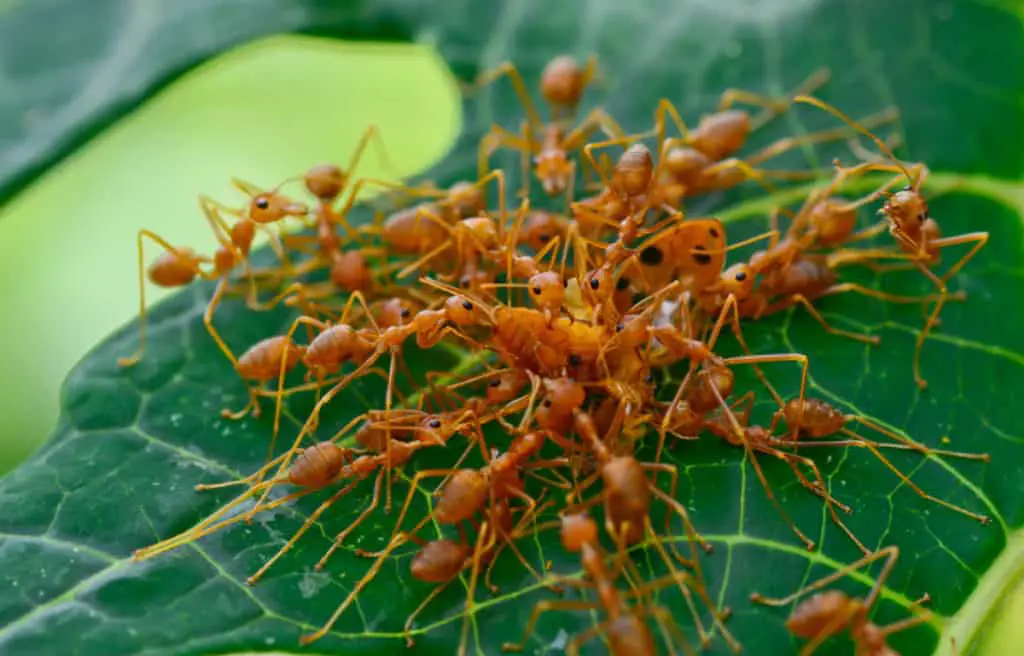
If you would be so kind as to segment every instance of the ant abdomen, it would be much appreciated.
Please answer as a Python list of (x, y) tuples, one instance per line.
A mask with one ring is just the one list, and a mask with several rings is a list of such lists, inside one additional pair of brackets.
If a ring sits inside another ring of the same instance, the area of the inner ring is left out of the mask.
[(318, 489), (326, 486), (340, 473), (346, 462), (346, 453), (343, 449), (332, 442), (322, 442), (306, 448), (297, 458), (288, 473), (289, 481), (296, 486), (313, 489)]
[[(827, 631), (830, 636), (845, 629), (853, 618), (853, 614), (850, 608), (851, 600), (844, 592), (837, 590), (828, 590), (810, 597), (798, 605), (786, 622), (787, 629), (796, 636), (807, 639), (820, 637), (823, 631)], [(841, 622), (837, 620), (845, 615), (846, 619)]]
[(453, 524), (469, 518), (478, 511), (486, 504), (490, 491), (487, 477), (478, 470), (470, 469), (463, 469), (457, 471), (444, 488), (435, 508), (435, 516), (440, 523)]
[(690, 142), (693, 147), (714, 161), (722, 160), (740, 149), (745, 143), (751, 131), (750, 117), (747, 112), (740, 110), (727, 110), (703, 116), (700, 120), (696, 129), (692, 132)]
[(573, 57), (566, 55), (561, 55), (550, 60), (541, 73), (540, 84), (540, 90), (543, 97), (548, 103), (554, 106), (566, 108), (573, 108), (579, 104), (586, 83), (584, 70)]
[(197, 264), (198, 259), (194, 251), (186, 247), (179, 247), (173, 252), (166, 251), (157, 256), (147, 270), (149, 280), (160, 287), (176, 287), (186, 285), (194, 281), (198, 274)]
[(413, 255), (427, 252), (444, 244), (449, 238), (449, 233), (444, 224), (438, 222), (440, 211), (436, 205), (423, 204), (395, 212), (385, 219), (380, 230), (380, 237), (390, 250), (400, 254)]
[(439, 539), (428, 542), (413, 557), (410, 566), (410, 574), (419, 581), (430, 583), (444, 583), (452, 579), (462, 570), (469, 553), (469, 547), (449, 539)]
[(614, 655), (632, 655), (641, 656), (658, 654), (656, 643), (649, 627), (642, 617), (633, 612), (629, 612), (619, 616), (609, 622), (606, 630), (610, 648), (610, 653)]
[(322, 202), (330, 202), (337, 198), (346, 185), (346, 176), (339, 167), (329, 164), (323, 164), (312, 167), (308, 170), (304, 177), (305, 186), (310, 193)]
[(734, 374), (729, 367), (721, 365), (713, 365), (701, 371), (697, 376), (694, 386), (687, 397), (688, 404), (691, 411), (700, 414), (708, 413), (720, 406), (720, 399), (726, 399), (732, 394), (734, 382)]
[(362, 253), (356, 250), (351, 250), (334, 254), (330, 274), (331, 281), (340, 289), (351, 292), (358, 291), (365, 291), (371, 288), (373, 284), (373, 278), (372, 273)]
[(341, 365), (351, 359), (360, 360), (364, 359), (373, 349), (372, 345), (361, 336), (357, 331), (347, 324), (338, 324), (329, 327), (318, 334), (306, 348), (303, 357), (303, 362), (306, 367), (313, 371), (324, 373), (332, 373), (340, 369)]
[(239, 357), (236, 368), (239, 374), (246, 379), (266, 381), (275, 379), (279, 376), (283, 363), (285, 371), (289, 371), (300, 361), (305, 351), (304, 347), (299, 346), (288, 336), (272, 336), (256, 343)]
[(802, 400), (793, 398), (785, 404), (781, 411), (783, 419), (790, 428), (798, 429), (804, 434), (812, 438), (820, 438), (832, 435), (840, 431), (845, 425), (847, 420), (844, 414), (833, 406), (819, 399), (807, 398)]
[(615, 165), (612, 173), (611, 188), (629, 197), (639, 196), (647, 191), (651, 183), (654, 166), (650, 150), (644, 145), (639, 143), (631, 146), (622, 154)]
[(815, 204), (810, 212), (809, 221), (816, 236), (817, 244), (824, 247), (832, 247), (839, 246), (845, 243), (856, 228), (857, 218), (857, 208), (842, 199), (833, 197), (825, 199)]

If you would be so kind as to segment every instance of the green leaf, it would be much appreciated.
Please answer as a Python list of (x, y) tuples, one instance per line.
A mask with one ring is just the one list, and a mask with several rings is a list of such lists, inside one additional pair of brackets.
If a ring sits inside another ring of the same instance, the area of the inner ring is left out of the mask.
[[(73, 118), (77, 131), (55, 124), (44, 143), (57, 144), (102, 124), (114, 107), (203, 57), (266, 30), (301, 29), (328, 35), (431, 39), (460, 78), (513, 58), (532, 83), (544, 62), (556, 53), (597, 51), (606, 70), (604, 86), (589, 93), (629, 129), (647, 129), (656, 100), (669, 96), (689, 118), (711, 108), (726, 86), (779, 95), (825, 64), (835, 75), (821, 95), (856, 117), (895, 104), (909, 154), (932, 168), (931, 209), (948, 235), (985, 228), (993, 239), (955, 281), (970, 299), (949, 306), (923, 357), (931, 388), (918, 393), (909, 368), (921, 311), (858, 298), (828, 298), (819, 307), (837, 325), (883, 336), (877, 349), (827, 335), (801, 311), (751, 326), (748, 336), (756, 352), (804, 351), (811, 356), (812, 393), (930, 444), (993, 454), (990, 465), (905, 456), (892, 459), (933, 495), (993, 517), (987, 528), (922, 499), (857, 449), (816, 454), (833, 493), (855, 509), (847, 523), (868, 546), (898, 544), (902, 554), (875, 616), (881, 623), (905, 617), (912, 600), (929, 591), (936, 619), (892, 640), (903, 654), (948, 650), (953, 635), (961, 652), (973, 648), (1020, 576), (1024, 550), (1020, 403), (1024, 339), (1021, 335), (1021, 217), (1024, 212), (1022, 86), (1018, 70), (1024, 51), (1020, 10), (967, 2), (687, 3), (647, 0), (628, 6), (605, 2), (431, 3), (398, 0), (379, 4), (289, 3), (220, 3), (216, 10), (176, 9), (174, 15), (151, 14), (142, 41), (154, 50), (109, 81), (102, 98)], [(206, 335), (199, 318), (210, 289), (198, 288), (173, 297), (153, 312), (153, 347), (136, 370), (118, 370), (114, 359), (135, 349), (136, 327), (128, 326), (95, 349), (67, 379), (58, 432), (33, 459), (0, 482), (0, 568), (6, 584), (0, 598), (0, 652), (49, 653), (69, 644), (84, 653), (188, 653), (267, 649), (297, 650), (297, 636), (322, 622), (370, 564), (343, 548), (322, 575), (311, 570), (332, 537), (367, 505), (369, 484), (345, 499), (258, 586), (243, 583), (317, 505), (305, 501), (140, 565), (129, 561), (130, 551), (187, 528), (229, 497), (192, 491), (193, 484), (242, 476), (261, 464), (271, 429), (268, 419), (227, 423), (217, 411), (244, 403), (244, 390)], [(708, 437), (673, 447), (670, 459), (682, 472), (679, 496), (717, 551), (705, 561), (714, 596), (735, 611), (729, 626), (751, 654), (790, 651), (794, 644), (783, 627), (784, 614), (748, 603), (748, 593), (785, 594), (859, 555), (826, 518), (820, 503), (795, 484), (786, 470), (762, 459), (777, 496), (802, 529), (821, 543), (822, 551), (807, 553), (775, 514), (742, 454)], [(429, 591), (407, 575), (408, 557), (391, 561), (315, 652), (395, 653), (405, 617)], [(479, 589), (472, 633), (483, 653), (497, 653), (500, 642), (518, 639), (536, 600), (550, 597), (511, 559), (496, 570), (497, 596)], [(493, 122), (513, 127), (522, 115), (513, 93), (503, 84), (466, 105), (467, 125), (454, 151), (428, 176), (443, 184), (474, 175), (474, 145)], [(452, 652), (458, 644), (465, 590), (455, 585), (422, 613), (414, 633), (423, 652)], [(799, 200), (795, 191), (770, 200), (750, 191), (693, 205), (691, 214), (714, 211), (729, 223), (730, 237), (761, 231), (774, 202)], [(236, 351), (286, 328), (291, 318), (281, 310), (255, 316), (230, 302), (217, 312), (217, 324)], [(322, 435), (369, 405), (381, 406), (383, 384), (371, 377), (358, 382), (321, 423)], [(553, 613), (541, 620), (532, 649), (556, 648), (593, 621), (587, 614)], [(755, 136), (755, 146), (787, 134), (835, 125), (828, 115), (800, 107)], [(524, 554), (563, 573), (579, 571), (552, 534), (543, 534)], [(374, 548), (384, 542), (394, 519), (378, 511), (348, 547)], [(896, 293), (926, 293), (928, 284), (917, 275), (891, 274), (863, 280)], [(464, 369), (468, 362), (444, 350), (408, 357), (414, 369)], [(796, 370), (772, 365), (769, 374), (785, 394), (795, 390)], [(109, 27), (92, 18), (80, 30), (102, 43)], [(676, 593), (668, 589), (660, 597), (681, 621), (686, 612)], [(417, 468), (451, 463), (456, 454), (423, 454)], [(292, 420), (301, 420), (309, 400), (291, 404)], [(42, 162), (60, 152), (33, 147)], [(816, 152), (819, 166), (841, 150)], [(43, 13), (28, 12), (25, 20), (46, 21)], [(18, 160), (9, 169), (24, 172), (27, 160)]]

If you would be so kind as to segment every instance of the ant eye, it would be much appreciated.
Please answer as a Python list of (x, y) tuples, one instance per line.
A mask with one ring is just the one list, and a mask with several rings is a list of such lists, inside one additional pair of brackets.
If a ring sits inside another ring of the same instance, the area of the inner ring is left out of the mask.
[(568, 363), (570, 366), (577, 367), (582, 364), (582, 358), (577, 354), (570, 354), (568, 358)]
[(708, 231), (711, 237), (716, 239), (720, 236), (719, 232), (716, 228), (712, 228)]
[(653, 373), (649, 373), (645, 378), (645, 383), (649, 384), (653, 384), (655, 379)]
[(489, 384), (490, 387), (496, 388), (501, 386), (502, 381), (499, 379), (493, 379)]
[(741, 271), (735, 274), (735, 280), (739, 282), (742, 282), (746, 280), (747, 276), (746, 272)]
[(270, 204), (268, 199), (265, 197), (259, 197), (255, 202), (256, 207), (260, 209), (264, 210), (268, 209)]
[(407, 308), (403, 308), (401, 311), (400, 316), (403, 318), (408, 318), (411, 314), (410, 310)]
[(550, 241), (551, 240), (551, 236), (545, 233), (538, 236), (539, 241), (542, 243), (546, 243)]
[(627, 277), (621, 277), (615, 286), (618, 291), (622, 291), (628, 288), (630, 281)]
[(596, 278), (591, 278), (589, 284), (592, 289), (597, 290), (600, 286), (600, 281)]
[(430, 421), (428, 425), (430, 428), (435, 429), (440, 428), (442, 424), (441, 420), (435, 418)]
[(552, 404), (551, 400), (550, 399), (546, 399), (543, 403), (543, 406), (547, 408), (550, 408)]
[(918, 220), (923, 223), (928, 217), (928, 213), (926, 211), (918, 214)]
[(531, 290), (533, 294), (538, 295), (540, 295), (542, 290), (540, 286), (534, 286)]
[(568, 279), (563, 279), (563, 287), (568, 287), (569, 281)]
[(616, 332), (621, 332), (625, 327), (624, 323), (618, 323), (616, 326)]
[(473, 304), (468, 300), (464, 300), (462, 304), (463, 308), (468, 311), (473, 309)]
[(468, 277), (463, 277), (460, 282), (460, 286), (463, 288), (467, 288), (470, 286), (470, 282)]

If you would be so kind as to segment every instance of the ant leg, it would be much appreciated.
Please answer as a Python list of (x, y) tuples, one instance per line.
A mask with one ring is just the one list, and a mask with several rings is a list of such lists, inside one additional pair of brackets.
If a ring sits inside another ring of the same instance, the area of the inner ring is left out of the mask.
[[(890, 438), (910, 449), (926, 455), (943, 455), (972, 460), (990, 461), (990, 456), (986, 453), (979, 454), (944, 450), (936, 450), (917, 442), (909, 437), (900, 434), (862, 416), (850, 414), (843, 417), (846, 423), (855, 422)], [(851, 437), (856, 441), (860, 441), (865, 438), (844, 427), (841, 432)]]
[[(659, 155), (659, 161), (663, 159), (666, 152), (673, 146), (677, 144), (686, 145), (691, 138), (691, 133), (674, 104), (666, 98), (661, 98), (658, 103), (655, 110), (655, 127), (652, 133), (658, 137)], [(673, 139), (667, 143), (666, 127), (666, 114), (675, 125), (682, 139)], [(642, 136), (649, 136), (649, 132)]]
[[(758, 165), (794, 149), (817, 144), (841, 140), (849, 137), (853, 134), (850, 128), (840, 127), (796, 137), (784, 137), (759, 150), (745, 158), (748, 164)], [(898, 113), (894, 107), (865, 117), (862, 121), (865, 126), (875, 127), (898, 119)]]
[(415, 643), (411, 635), (412, 627), (417, 616), (439, 595), (456, 579), (453, 578), (448, 581), (436, 586), (408, 617), (403, 628), (407, 648), (413, 647)]
[(562, 144), (566, 151), (578, 149), (595, 130), (601, 130), (605, 135), (614, 140), (628, 139), (625, 133), (619, 124), (602, 108), (598, 107), (592, 110), (564, 139)]
[(817, 323), (828, 333), (845, 337), (868, 344), (877, 345), (881, 339), (875, 335), (869, 335), (848, 331), (832, 326), (828, 322), (803, 294), (797, 293), (792, 295), (785, 300), (772, 305), (764, 312), (766, 314), (796, 305), (802, 305)]
[(895, 633), (901, 632), (918, 625), (927, 622), (931, 619), (932, 613), (925, 611), (917, 616), (898, 621), (880, 628), (883, 635), (887, 637)]
[[(468, 637), (468, 630), (471, 616), (475, 620), (475, 592), (479, 576), (481, 555), (486, 552), (493, 552), (496, 537), (489, 524), (485, 520), (479, 531), (473, 553), (471, 571), (463, 619), (458, 656), (465, 656), (465, 648)], [(488, 538), (485, 542), (485, 535)]]
[[(779, 451), (783, 456), (777, 456), (786, 461), (802, 486), (806, 488), (824, 501), (827, 510), (831, 519), (864, 554), (870, 554), (871, 550), (866, 547), (845, 523), (841, 519), (834, 509), (838, 508), (846, 513), (852, 512), (849, 507), (835, 499), (827, 489), (823, 477), (815, 462), (804, 457), (793, 454), (785, 454)], [(811, 483), (799, 469), (796, 463), (802, 463), (813, 473), (816, 483)]]
[(339, 499), (347, 494), (357, 485), (359, 481), (352, 481), (323, 502), (308, 518), (290, 539), (256, 572), (245, 580), (248, 585), (254, 585), (286, 552), (290, 550), (306, 531), (314, 524), (317, 519)]
[(865, 600), (865, 607), (869, 607), (877, 597), (884, 583), (894, 566), (899, 554), (899, 549), (895, 546), (887, 546), (841, 568), (830, 574), (807, 585), (787, 596), (782, 598), (771, 598), (765, 597), (756, 592), (750, 594), (750, 600), (755, 603), (775, 607), (787, 606), (809, 593), (819, 590), (884, 557), (886, 561), (873, 587), (871, 592)]
[(891, 471), (906, 485), (924, 499), (976, 520), (985, 525), (989, 524), (991, 520), (988, 516), (972, 512), (960, 506), (954, 504), (950, 502), (939, 499), (925, 492), (918, 486), (910, 480), (910, 478), (901, 471), (877, 448), (873, 442), (865, 441), (864, 446)]
[(401, 536), (395, 536), (382, 554), (374, 563), (345, 599), (321, 628), (312, 634), (308, 634), (300, 636), (300, 645), (307, 645), (325, 636), (344, 612), (368, 584), (376, 577), (388, 556), (397, 548), (406, 542), (408, 538)]
[(763, 112), (751, 120), (751, 131), (755, 131), (786, 110), (792, 105), (794, 96), (812, 93), (827, 83), (831, 76), (831, 71), (825, 66), (815, 71), (783, 99), (772, 98), (740, 89), (728, 89), (722, 93), (718, 109), (719, 113), (728, 109), (736, 102), (763, 108)]
[(349, 534), (357, 528), (378, 506), (380, 494), (381, 485), (384, 475), (384, 470), (380, 471), (375, 479), (373, 496), (370, 503), (353, 522), (336, 536), (331, 546), (321, 559), (320, 559), (313, 568), (317, 571), (321, 571), (324, 567), (331, 556), (342, 544)]
[(533, 126), (539, 129), (543, 124), (520, 73), (513, 63), (506, 61), (496, 67), (481, 73), (473, 83), (469, 84), (460, 81), (460, 85), (465, 93), (474, 93), (489, 85), (504, 75), (508, 76), (530, 122)]
[(535, 605), (528, 620), (523, 637), (518, 643), (505, 643), (501, 646), (503, 651), (519, 652), (524, 650), (527, 641), (533, 633), (537, 622), (541, 614), (550, 611), (586, 611), (600, 609), (600, 605), (596, 602), (565, 600), (542, 600)]
[(478, 167), (478, 178), (482, 178), (492, 171), (490, 164), (490, 157), (500, 148), (507, 148), (518, 151), (523, 155), (521, 160), (525, 175), (524, 186), (524, 192), (528, 193), (530, 181), (529, 175), (530, 171), (529, 155), (535, 151), (535, 145), (529, 135), (525, 136), (511, 132), (497, 125), (493, 125), (489, 133), (482, 138), (478, 147), (477, 161)]
[[(732, 309), (730, 325), (734, 336), (742, 350), (747, 357), (755, 357), (748, 345), (743, 334), (739, 312), (738, 301), (734, 294), (730, 294), (723, 304), (719, 317), (714, 326), (707, 342), (708, 350), (713, 350), (719, 336), (725, 320), (730, 314), (729, 310)], [(761, 369), (756, 363), (752, 363), (752, 367), (757, 378), (773, 398), (781, 407), (784, 403), (782, 398)]]
[(610, 180), (606, 178), (601, 168), (598, 164), (593, 155), (593, 151), (617, 145), (625, 147), (631, 145), (645, 135), (637, 135), (625, 136), (586, 144), (583, 148), (585, 158), (594, 169), (598, 173), (602, 183), (606, 187), (610, 185)]
[[(378, 348), (361, 364), (354, 370), (345, 376), (317, 401), (306, 421), (301, 428), (286, 455), (296, 453), (304, 437), (312, 432), (319, 419), (319, 415), (325, 405), (331, 401), (355, 379), (367, 372), (373, 365), (389, 349), (382, 349)], [(280, 478), (290, 464), (290, 457), (286, 457), (281, 463), (275, 477)], [(260, 499), (261, 503), (266, 497), (266, 492)]]

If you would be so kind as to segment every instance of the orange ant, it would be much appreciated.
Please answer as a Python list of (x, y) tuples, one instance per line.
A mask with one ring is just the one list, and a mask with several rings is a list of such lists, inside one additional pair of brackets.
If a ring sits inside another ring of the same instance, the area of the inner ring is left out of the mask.
[[(673, 199), (732, 188), (749, 178), (766, 184), (770, 178), (788, 180), (815, 177), (814, 171), (781, 171), (754, 168), (764, 162), (796, 148), (841, 139), (850, 135), (849, 129), (829, 130), (797, 137), (783, 138), (742, 159), (732, 157), (747, 141), (751, 135), (791, 106), (797, 96), (810, 93), (827, 82), (831, 72), (825, 67), (813, 73), (784, 99), (773, 99), (742, 90), (730, 89), (723, 92), (717, 112), (702, 116), (696, 128), (689, 130), (671, 100), (661, 99), (655, 113), (655, 128), (651, 131), (657, 135), (660, 148), (659, 169), (655, 175), (668, 198)], [(866, 118), (865, 122), (873, 126), (895, 120), (896, 112), (890, 109)], [(764, 108), (760, 114), (752, 117), (748, 111), (731, 108), (737, 102)], [(683, 138), (666, 138), (667, 118), (675, 124)]]
[(570, 130), (567, 123), (572, 117), (584, 89), (591, 79), (596, 68), (596, 60), (592, 58), (582, 71), (574, 61), (563, 56), (551, 60), (541, 77), (541, 91), (546, 101), (556, 110), (569, 110), (566, 118), (543, 123), (520, 74), (513, 64), (507, 62), (479, 77), (473, 88), (485, 86), (503, 75), (508, 75), (523, 106), (527, 117), (520, 134), (510, 132), (495, 124), (479, 143), (478, 166), (480, 176), (490, 169), (489, 160), (493, 152), (502, 146), (520, 151), (523, 155), (523, 197), (529, 196), (530, 175), (527, 169), (532, 154), (533, 173), (540, 182), (545, 193), (551, 197), (565, 195), (568, 202), (572, 197), (577, 165), (569, 158), (569, 153), (580, 149), (595, 131), (600, 130), (609, 136), (618, 138), (624, 135), (622, 128), (602, 108), (595, 108)]
[[(769, 432), (773, 432), (779, 421), (784, 422), (789, 428), (788, 440), (801, 446), (854, 446), (866, 448), (884, 465), (899, 477), (901, 481), (924, 499), (945, 507), (985, 524), (990, 523), (990, 518), (967, 510), (959, 506), (937, 498), (925, 492), (905, 475), (887, 458), (880, 452), (879, 447), (899, 448), (914, 451), (926, 456), (941, 455), (971, 460), (990, 461), (988, 453), (979, 454), (933, 449), (916, 442), (864, 417), (845, 413), (820, 399), (806, 398), (801, 401), (796, 399), (783, 403), (777, 398), (780, 409), (774, 414)], [(898, 444), (881, 444), (865, 439), (846, 427), (852, 423), (858, 423), (892, 439)], [(836, 434), (842, 434), (851, 439), (825, 442), (818, 440)], [(813, 440), (809, 442), (799, 440), (801, 436)]]
[[(659, 605), (649, 608), (642, 606), (630, 607), (625, 600), (629, 597), (639, 597), (674, 583), (695, 588), (707, 597), (704, 586), (687, 572), (677, 572), (637, 587), (627, 595), (623, 595), (614, 585), (615, 574), (605, 566), (605, 555), (599, 541), (597, 523), (586, 514), (566, 513), (560, 519), (562, 545), (570, 553), (579, 553), (584, 571), (589, 580), (585, 581), (559, 577), (565, 583), (583, 587), (593, 587), (598, 597), (597, 601), (542, 600), (534, 606), (520, 642), (502, 644), (503, 651), (522, 651), (533, 632), (540, 615), (551, 610), (588, 611), (603, 609), (608, 617), (599, 624), (574, 637), (566, 647), (566, 654), (578, 654), (581, 646), (603, 632), (607, 638), (612, 655), (652, 655), (658, 652), (654, 638), (645, 620), (646, 615), (653, 613), (663, 631), (666, 624), (688, 654), (693, 653), (670, 613)], [(721, 623), (718, 624), (731, 648), (738, 652), (739, 646)], [(619, 562), (629, 567), (628, 557), (623, 553)], [(708, 639), (701, 628), (702, 641), (706, 647)], [(694, 612), (697, 626), (701, 627), (698, 615)]]
[[(886, 197), (886, 201), (880, 212), (888, 220), (890, 234), (909, 257), (910, 262), (934, 284), (940, 296), (916, 340), (913, 367), (915, 381), (922, 390), (928, 386), (920, 371), (920, 357), (924, 342), (936, 322), (949, 295), (947, 282), (988, 243), (989, 232), (975, 232), (942, 238), (939, 224), (929, 214), (927, 204), (921, 193), (928, 171), (921, 163), (908, 168), (896, 157), (885, 143), (866, 128), (835, 108), (820, 100), (806, 96), (797, 96), (794, 101), (813, 105), (832, 114), (854, 129), (871, 139), (892, 164), (877, 162), (865, 162), (849, 168), (838, 167), (842, 173), (848, 176), (872, 171), (895, 172), (897, 176), (880, 187), (870, 198)], [(930, 267), (938, 262), (941, 249), (964, 244), (974, 244), (941, 278), (931, 271)], [(888, 189), (898, 183), (902, 178), (908, 182), (907, 188), (891, 194)]]
[[(356, 456), (352, 450), (328, 441), (315, 444), (302, 451), (292, 464), (286, 475), (256, 484), (191, 529), (149, 547), (135, 551), (132, 558), (136, 561), (145, 560), (196, 540), (240, 521), (247, 521), (258, 513), (278, 507), (293, 500), (323, 489), (345, 478), (356, 477), (356, 481), (344, 487), (322, 504), (284, 547), (249, 581), (254, 582), (296, 542), (321, 514), (381, 464), (382, 456)], [(250, 509), (225, 518), (229, 513), (261, 490), (269, 489), (283, 482), (287, 482), (301, 489), (266, 503), (258, 502)], [(391, 458), (397, 466), (407, 461), (422, 444), (396, 442)], [(213, 489), (237, 484), (239, 480), (231, 482), (197, 486), (197, 489)]]
[[(362, 591), (376, 576), (386, 560), (395, 549), (410, 541), (422, 546), (410, 565), (412, 575), (415, 579), (438, 585), (407, 619), (404, 629), (408, 646), (414, 645), (411, 634), (415, 617), (465, 569), (470, 566), (472, 574), (466, 606), (466, 622), (472, 610), (473, 599), (480, 562), (492, 559), (497, 555), (496, 545), (500, 537), (503, 545), (510, 544), (524, 533), (523, 527), (532, 517), (528, 511), (513, 525), (512, 512), (506, 500), (498, 503), (487, 512), (487, 518), (480, 527), (475, 545), (470, 546), (460, 526), (460, 541), (441, 538), (426, 542), (413, 534), (404, 532), (394, 535), (383, 551), (376, 555), (377, 559), (321, 628), (315, 632), (301, 637), (300, 644), (307, 645), (325, 636)], [(459, 653), (464, 653), (467, 634), (464, 624)]]
[[(137, 234), (140, 336), (139, 347), (133, 355), (118, 359), (118, 365), (124, 367), (134, 366), (141, 360), (146, 344), (146, 316), (145, 285), (146, 279), (158, 286), (168, 288), (180, 287), (190, 284), (197, 278), (220, 281), (203, 315), (204, 324), (213, 339), (234, 364), (234, 359), (212, 324), (212, 315), (226, 286), (229, 273), (240, 262), (247, 262), (251, 247), (258, 225), (305, 213), (305, 206), (293, 202), (273, 192), (254, 195), (247, 216), (241, 216), (233, 226), (229, 226), (218, 213), (216, 204), (204, 196), (199, 197), (200, 206), (219, 244), (213, 258), (199, 255), (189, 248), (173, 246), (160, 236), (147, 229), (140, 229)], [(146, 269), (143, 243), (147, 238), (163, 248), (164, 252)], [(201, 265), (213, 265), (209, 271), (204, 271)], [(250, 293), (250, 304), (254, 303), (253, 288)]]
[[(765, 597), (755, 592), (750, 597), (752, 602), (774, 607), (787, 605), (809, 592), (815, 592), (865, 566), (885, 558), (885, 564), (866, 598), (853, 598), (838, 589), (819, 592), (799, 604), (786, 622), (786, 628), (795, 636), (809, 640), (800, 651), (800, 656), (810, 656), (828, 639), (847, 630), (855, 645), (858, 656), (899, 656), (886, 642), (891, 635), (929, 621), (932, 614), (926, 610), (913, 617), (885, 626), (877, 626), (868, 616), (896, 562), (899, 552), (897, 546), (889, 546), (876, 551), (804, 587), (787, 597), (776, 599)], [(916, 608), (930, 599), (926, 593), (912, 608)]]

